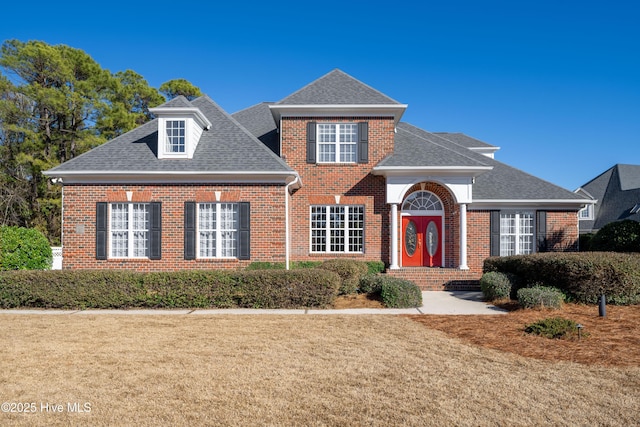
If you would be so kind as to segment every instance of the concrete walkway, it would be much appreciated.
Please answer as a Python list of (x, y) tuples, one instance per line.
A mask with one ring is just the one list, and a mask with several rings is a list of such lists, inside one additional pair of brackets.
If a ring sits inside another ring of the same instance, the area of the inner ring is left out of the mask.
[(423, 305), (417, 308), (399, 309), (388, 308), (374, 309), (367, 308), (355, 309), (224, 309), (144, 309), (119, 310), (99, 309), (77, 310), (22, 309), (14, 309), (0, 310), (0, 314), (51, 314), (94, 315), (98, 314), (151, 315), (219, 315), (240, 314), (244, 315), (271, 314), (283, 315), (288, 314), (342, 315), (363, 314), (384, 314), (388, 315), (401, 314), (435, 314), (454, 315), (503, 314), (507, 312), (483, 301), (481, 292), (471, 291), (423, 291)]

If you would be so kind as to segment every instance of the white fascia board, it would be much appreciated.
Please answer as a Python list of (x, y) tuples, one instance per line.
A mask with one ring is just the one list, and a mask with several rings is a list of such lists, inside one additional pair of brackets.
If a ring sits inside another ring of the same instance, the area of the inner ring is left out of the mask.
[(520, 200), (506, 199), (480, 200), (474, 199), (472, 204), (468, 206), (468, 210), (486, 210), (509, 209), (534, 208), (550, 210), (565, 210), (563, 209), (577, 210), (581, 209), (586, 205), (595, 203), (589, 199), (524, 199)]
[[(262, 171), (254, 172), (232, 171), (222, 171), (214, 173), (206, 172), (174, 171), (152, 171), (148, 172), (132, 171), (94, 171), (90, 172), (84, 171), (71, 171), (67, 172), (45, 171), (44, 174), (49, 177), (61, 178), (63, 184), (135, 184), (139, 183), (154, 184), (215, 183), (238, 183), (261, 184), (287, 184), (294, 181), (298, 174), (294, 172)], [(297, 188), (301, 186), (300, 182)]]
[(158, 117), (185, 117), (192, 116), (203, 128), (208, 129), (213, 125), (207, 118), (201, 111), (201, 110), (195, 107), (156, 107), (154, 108), (149, 108), (149, 111)]
[(372, 168), (372, 175), (393, 176), (412, 176), (417, 174), (421, 175), (440, 176), (455, 176), (476, 177), (484, 173), (492, 170), (493, 166), (443, 166), (439, 167), (427, 166), (382, 166)]
[(355, 117), (382, 116), (393, 116), (396, 126), (408, 106), (407, 104), (342, 104), (320, 105), (311, 104), (309, 105), (289, 105), (271, 104), (269, 107), (276, 122), (279, 123), (282, 117), (302, 116), (321, 117), (343, 116), (347, 115)]

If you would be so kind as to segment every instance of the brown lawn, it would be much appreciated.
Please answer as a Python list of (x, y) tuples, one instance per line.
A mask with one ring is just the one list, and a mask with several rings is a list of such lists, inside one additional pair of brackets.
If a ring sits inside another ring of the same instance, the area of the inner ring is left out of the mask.
[[(471, 338), (452, 336), (451, 330), (483, 330), (488, 338), (499, 333), (498, 320), (511, 325), (522, 323), (513, 313), (501, 316), (418, 316), (414, 317), (375, 315), (134, 315), (46, 314), (30, 315), (0, 314), (0, 401), (34, 405), (35, 413), (0, 413), (0, 425), (140, 425), (343, 425), (383, 426), (392, 425), (598, 425), (625, 426), (637, 424), (640, 411), (640, 367), (629, 362), (624, 366), (608, 366), (534, 359), (515, 354), (516, 342), (508, 353), (470, 343)], [(609, 319), (581, 319), (592, 335), (578, 345), (598, 346), (601, 334), (593, 325), (618, 322), (614, 319), (628, 319), (611, 308)], [(69, 412), (75, 408), (88, 408), (90, 412)], [(638, 351), (638, 340), (626, 343)], [(622, 346), (613, 346), (608, 353), (618, 352)], [(519, 332), (513, 332), (514, 339), (521, 339)], [(539, 341), (541, 347), (552, 345)]]

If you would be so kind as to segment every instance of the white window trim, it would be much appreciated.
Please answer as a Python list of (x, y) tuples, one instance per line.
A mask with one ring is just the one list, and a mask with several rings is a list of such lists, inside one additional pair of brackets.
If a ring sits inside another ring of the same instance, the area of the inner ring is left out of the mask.
[[(354, 164), (358, 163), (358, 142), (359, 134), (358, 123), (352, 122), (329, 123), (325, 122), (318, 122), (316, 125), (316, 148), (317, 164)], [(321, 142), (320, 134), (321, 136), (320, 127), (323, 126), (328, 126), (326, 125), (335, 126), (336, 141), (331, 143)], [(347, 126), (355, 126), (355, 139), (353, 142), (343, 143), (340, 140), (340, 127)], [(321, 145), (328, 145), (330, 144), (334, 145), (335, 149), (335, 161), (321, 161)], [(340, 161), (340, 149), (341, 145), (353, 145), (355, 148), (353, 161)]]
[[(239, 203), (215, 202), (204, 202), (200, 203), (196, 203), (196, 259), (238, 259), (239, 231)], [(215, 233), (216, 246), (215, 250), (216, 256), (201, 256), (200, 243), (200, 213), (201, 205), (216, 205), (216, 228), (214, 229)], [(222, 209), (220, 209), (220, 205), (235, 205), (236, 221), (236, 228), (231, 230), (221, 230), (222, 218)], [(235, 231), (235, 255), (231, 256), (224, 256), (218, 255), (223, 252), (223, 243), (222, 232), (226, 231)]]
[[(502, 215), (516, 215), (516, 222), (515, 233), (511, 234), (503, 234), (501, 228), (500, 233), (500, 256), (520, 255), (525, 254), (520, 251), (520, 237), (529, 235), (532, 237), (531, 246), (532, 244), (531, 251), (526, 254), (531, 254), (536, 253), (536, 215), (535, 211), (500, 211), (500, 228), (502, 221)], [(511, 236), (515, 236), (515, 248), (513, 254), (502, 254), (502, 236)], [(532, 222), (532, 233), (520, 233), (520, 215), (530, 215)]]
[[(192, 157), (194, 148), (193, 146), (192, 148), (194, 136), (193, 137), (194, 127), (193, 120), (188, 117), (180, 116), (159, 117), (158, 138), (158, 159), (187, 159)], [(180, 121), (184, 122), (184, 152), (177, 152), (167, 151), (167, 122), (172, 122), (174, 121)]]
[[(588, 204), (583, 208), (579, 211), (578, 218), (580, 220), (593, 220), (593, 208), (594, 206), (592, 204)], [(586, 212), (586, 216), (583, 216), (583, 212)]]
[[(309, 253), (314, 254), (364, 254), (365, 248), (365, 209), (364, 205), (312, 205), (309, 209)], [(345, 207), (344, 234), (344, 251), (331, 251), (330, 234), (331, 231), (329, 215), (329, 209), (332, 207)], [(325, 234), (325, 251), (321, 251), (313, 250), (313, 227), (312, 218), (313, 208), (323, 208), (325, 211), (326, 218), (324, 230)], [(357, 228), (351, 229), (349, 226), (349, 208), (362, 208), (363, 225), (361, 229)], [(349, 246), (349, 232), (352, 230), (361, 230), (362, 234), (361, 251), (350, 251)]]
[[(134, 232), (141, 230), (133, 230), (134, 221), (133, 216), (134, 210), (133, 205), (144, 205), (148, 211), (149, 221), (151, 221), (150, 214), (151, 216), (151, 207), (150, 203), (124, 202), (108, 203), (108, 249), (109, 259), (149, 259), (149, 255), (143, 256), (134, 256)], [(112, 209), (113, 205), (123, 205), (127, 206), (127, 221), (128, 225), (127, 230), (127, 253), (130, 255), (124, 256), (113, 256), (113, 247), (112, 243), (113, 237), (112, 214)], [(148, 254), (150, 251), (150, 230), (147, 228), (147, 250)]]

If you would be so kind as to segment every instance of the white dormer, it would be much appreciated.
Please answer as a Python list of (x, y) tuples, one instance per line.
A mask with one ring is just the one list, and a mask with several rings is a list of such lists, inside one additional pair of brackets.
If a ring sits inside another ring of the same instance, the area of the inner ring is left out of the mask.
[(191, 159), (204, 130), (210, 129), (211, 123), (198, 108), (192, 106), (188, 107), (176, 106), (162, 106), (148, 109), (158, 118), (158, 159)]

